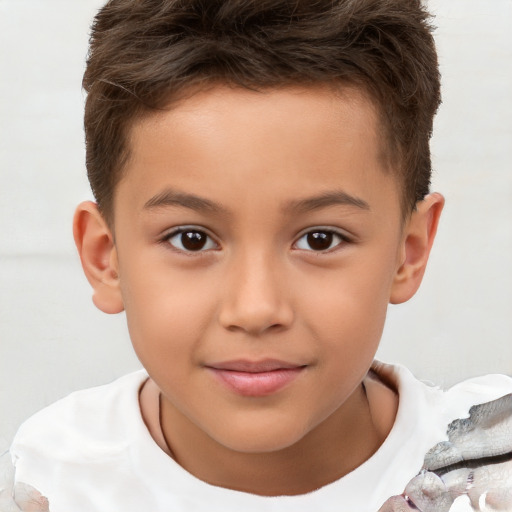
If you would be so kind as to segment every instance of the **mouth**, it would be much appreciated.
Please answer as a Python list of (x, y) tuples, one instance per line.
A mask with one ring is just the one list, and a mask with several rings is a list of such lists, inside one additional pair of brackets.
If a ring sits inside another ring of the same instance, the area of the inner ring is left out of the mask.
[(244, 360), (237, 360), (211, 364), (206, 366), (209, 371), (229, 389), (237, 394), (244, 396), (257, 397), (262, 397), (274, 394), (286, 387), (304, 372), (307, 366), (276, 360), (266, 360), (253, 362)]

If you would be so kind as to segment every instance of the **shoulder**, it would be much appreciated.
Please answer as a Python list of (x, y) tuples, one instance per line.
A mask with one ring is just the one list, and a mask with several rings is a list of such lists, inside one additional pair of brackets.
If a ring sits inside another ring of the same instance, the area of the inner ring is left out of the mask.
[(512, 377), (500, 374), (490, 374), (469, 379), (461, 382), (455, 385), (446, 391), (447, 396), (454, 400), (462, 399), (472, 401), (474, 405), (490, 400), (495, 399), (507, 394), (512, 393)]
[[(394, 445), (398, 451), (403, 451), (404, 439), (414, 439), (414, 448), (416, 471), (429, 465), (426, 461), (427, 453), (432, 453), (433, 447), (445, 446), (456, 426), (474, 427), (472, 418), (476, 417), (489, 418), (489, 424), (494, 424), (496, 418), (496, 430), (512, 429), (512, 378), (504, 375), (490, 375), (469, 379), (458, 384), (447, 390), (425, 384), (414, 377), (408, 369), (402, 366), (377, 363), (372, 368), (380, 379), (398, 393), (399, 405), (394, 425), (386, 442)], [(486, 442), (481, 450), (477, 450), (479, 456), (487, 456), (489, 448), (495, 442), (491, 440), (490, 444)], [(471, 435), (468, 442), (482, 443), (479, 439)], [(488, 436), (490, 431), (486, 428), (482, 431)], [(411, 458), (411, 450), (407, 456)], [(504, 424), (501, 419), (506, 419)], [(475, 429), (471, 428), (473, 434)]]
[[(127, 418), (139, 417), (141, 421), (138, 403), (138, 390), (148, 375), (142, 370), (124, 376), (109, 384), (75, 392), (36, 413), (21, 425), (12, 443), (11, 452), (15, 461), (18, 457), (34, 455), (41, 456), (47, 454), (53, 459), (77, 458), (94, 456), (93, 452), (104, 451), (108, 446), (111, 450), (116, 444), (112, 442), (115, 436), (117, 444), (128, 441), (130, 433), (127, 429)], [(119, 439), (118, 432), (124, 432), (123, 436)]]
[(491, 374), (468, 379), (453, 386), (446, 390), (419, 380), (404, 366), (397, 364), (387, 364), (375, 361), (372, 369), (384, 383), (398, 392), (401, 402), (409, 406), (414, 402), (422, 401), (424, 406), (420, 409), (425, 412), (430, 409), (437, 409), (441, 420), (449, 422), (456, 418), (462, 417), (469, 414), (469, 409), (473, 406), (494, 400), (512, 392), (512, 377), (499, 374)]
[[(383, 365), (384, 374), (391, 379), (395, 379), (401, 400), (410, 407), (412, 397), (423, 403), (420, 422), (430, 425), (425, 431), (425, 438), (429, 440), (428, 450), (422, 454), (423, 463), (417, 467), (418, 474), (404, 486), (402, 495), (392, 496), (379, 511), (428, 510), (451, 510), (455, 502), (475, 505), (476, 509), (483, 499), (489, 499), (500, 505), (500, 510), (512, 510), (512, 497), (509, 492), (512, 485), (512, 440), (509, 435), (512, 430), (512, 378), (504, 375), (488, 375), (466, 380), (445, 391), (428, 386), (418, 381), (403, 367)], [(464, 510), (474, 509), (467, 506)]]

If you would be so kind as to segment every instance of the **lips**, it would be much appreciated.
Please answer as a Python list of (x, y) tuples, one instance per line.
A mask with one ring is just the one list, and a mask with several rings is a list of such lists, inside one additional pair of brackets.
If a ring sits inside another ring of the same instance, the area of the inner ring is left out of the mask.
[(306, 366), (277, 360), (267, 360), (254, 362), (242, 360), (236, 360), (211, 364), (207, 366), (214, 376), (219, 380), (233, 392), (242, 396), (261, 397), (274, 394), (286, 387), (291, 383), (305, 370)]

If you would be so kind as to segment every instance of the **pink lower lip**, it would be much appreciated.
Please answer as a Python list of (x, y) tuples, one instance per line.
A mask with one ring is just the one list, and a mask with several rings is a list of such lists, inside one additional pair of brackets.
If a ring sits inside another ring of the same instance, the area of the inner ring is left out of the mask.
[(302, 366), (301, 367), (277, 369), (272, 371), (252, 372), (239, 371), (211, 368), (209, 369), (229, 388), (238, 394), (245, 396), (259, 397), (274, 394), (282, 389), (294, 380), (306, 368)]

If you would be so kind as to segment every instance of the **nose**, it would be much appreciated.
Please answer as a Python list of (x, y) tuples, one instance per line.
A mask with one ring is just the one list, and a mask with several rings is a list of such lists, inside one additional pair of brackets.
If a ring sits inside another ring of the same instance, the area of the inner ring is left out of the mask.
[(270, 330), (274, 331), (288, 329), (293, 321), (294, 313), (284, 282), (282, 269), (271, 261), (269, 257), (252, 255), (241, 259), (232, 265), (230, 271), (226, 274), (230, 277), (225, 283), (222, 303), (219, 316), (219, 321), (224, 328), (231, 331), (240, 331), (257, 337)]

